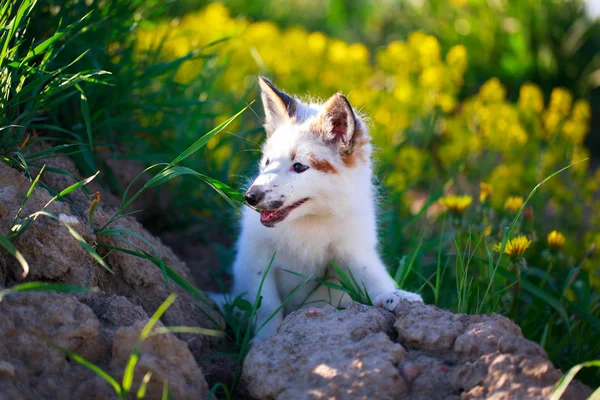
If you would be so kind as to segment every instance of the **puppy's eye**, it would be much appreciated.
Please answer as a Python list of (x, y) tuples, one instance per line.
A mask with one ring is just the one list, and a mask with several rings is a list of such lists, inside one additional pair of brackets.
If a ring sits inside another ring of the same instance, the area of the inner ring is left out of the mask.
[(268, 166), (270, 162), (270, 161), (268, 158), (265, 163), (265, 166)]
[(294, 165), (293, 163), (292, 169), (297, 173), (301, 173), (307, 170), (309, 167), (300, 163), (295, 163)]

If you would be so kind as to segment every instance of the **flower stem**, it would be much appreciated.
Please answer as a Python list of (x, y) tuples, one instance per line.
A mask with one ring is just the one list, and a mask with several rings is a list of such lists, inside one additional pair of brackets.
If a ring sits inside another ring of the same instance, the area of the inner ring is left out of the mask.
[(521, 267), (517, 262), (516, 267), (516, 281), (514, 287), (514, 293), (511, 307), (509, 313), (510, 317), (515, 321), (516, 321), (518, 313), (517, 310), (517, 304), (520, 293)]

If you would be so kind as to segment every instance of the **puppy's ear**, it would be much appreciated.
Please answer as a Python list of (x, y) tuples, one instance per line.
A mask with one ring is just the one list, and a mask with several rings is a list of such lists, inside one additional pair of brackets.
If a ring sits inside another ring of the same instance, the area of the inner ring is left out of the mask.
[(336, 143), (339, 145), (342, 154), (351, 154), (357, 128), (357, 120), (353, 110), (347, 98), (338, 92), (333, 96), (323, 105), (323, 109), (313, 124), (313, 131), (323, 137), (326, 141)]
[(264, 126), (268, 136), (269, 136), (276, 130), (279, 125), (290, 122), (291, 118), (295, 116), (297, 104), (296, 100), (279, 90), (267, 79), (261, 76), (259, 78), (259, 83), (261, 91), (261, 97), (265, 113), (265, 121)]

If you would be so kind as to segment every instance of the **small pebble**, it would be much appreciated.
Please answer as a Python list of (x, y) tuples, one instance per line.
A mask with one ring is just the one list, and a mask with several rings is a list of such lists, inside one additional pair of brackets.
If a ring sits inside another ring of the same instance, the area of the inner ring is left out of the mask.
[(411, 362), (405, 362), (401, 367), (401, 371), (404, 376), (408, 381), (412, 381), (413, 379), (417, 377), (419, 371), (418, 370), (416, 366)]

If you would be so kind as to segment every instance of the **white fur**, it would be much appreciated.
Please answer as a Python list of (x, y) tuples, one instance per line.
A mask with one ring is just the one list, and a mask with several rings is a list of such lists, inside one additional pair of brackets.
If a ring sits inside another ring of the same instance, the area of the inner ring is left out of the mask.
[[(233, 267), (234, 280), (233, 297), (244, 294), (251, 303), (256, 297), (263, 273), (275, 253), (274, 261), (262, 288), (262, 304), (258, 312), (255, 330), (261, 326), (304, 279), (283, 270), (286, 269), (317, 279), (327, 275), (335, 279), (331, 266), (332, 261), (344, 269), (350, 269), (358, 282), (364, 285), (375, 304), (393, 310), (401, 300), (422, 301), (420, 295), (398, 290), (377, 253), (376, 213), (372, 180), (371, 145), (366, 143), (367, 160), (349, 168), (344, 164), (335, 143), (328, 142), (311, 131), (311, 124), (322, 111), (322, 104), (306, 104), (297, 102), (296, 119), (280, 122), (265, 143), (259, 173), (253, 183), (269, 190), (261, 204), (284, 199), (284, 207), (308, 197), (308, 201), (292, 211), (286, 219), (271, 227), (261, 225), (259, 213), (249, 207), (244, 207), (236, 258)], [(325, 288), (311, 281), (302, 287), (277, 315), (257, 333), (256, 338), (264, 340), (275, 333), (285, 314), (302, 306), (322, 305), (331, 301), (333, 306), (344, 305), (350, 300), (347, 294)], [(311, 168), (299, 174), (290, 169), (295, 162), (310, 165), (310, 156), (328, 160), (339, 173), (327, 173)], [(357, 124), (367, 136), (366, 128), (360, 118), (356, 116)], [(289, 156), (293, 149), (297, 153), (294, 162)]]

